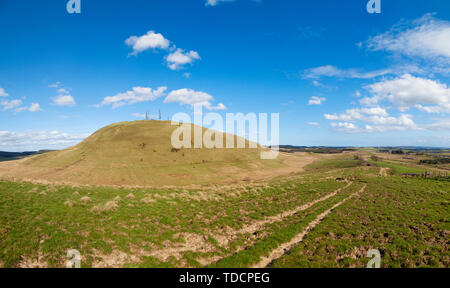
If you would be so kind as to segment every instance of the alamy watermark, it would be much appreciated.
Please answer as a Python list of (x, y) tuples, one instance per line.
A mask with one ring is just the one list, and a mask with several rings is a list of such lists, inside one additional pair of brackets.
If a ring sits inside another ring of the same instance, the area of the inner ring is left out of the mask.
[(377, 249), (371, 249), (367, 252), (366, 257), (368, 258), (372, 258), (367, 264), (366, 268), (380, 268), (381, 266), (381, 254), (379, 250)]
[[(80, 14), (81, 12), (81, 0), (69, 0), (66, 5), (66, 9), (69, 14), (75, 14), (73, 13)], [(367, 12), (371, 14), (375, 13), (380, 14), (381, 12), (381, 0), (369, 0), (366, 6)]]
[[(229, 149), (242, 149), (247, 148), (254, 149), (258, 149), (258, 143), (262, 145), (270, 148), (270, 150), (261, 152), (260, 159), (274, 159), (278, 157), (279, 149), (279, 113), (270, 113), (270, 138), (269, 140), (268, 113), (249, 113), (245, 115), (242, 113), (226, 113), (226, 119), (224, 120), (221, 114), (217, 113), (209, 113), (203, 114), (202, 105), (194, 105), (194, 119), (192, 122), (191, 115), (184, 113), (177, 113), (172, 118), (172, 125), (180, 127), (175, 129), (171, 136), (171, 143), (174, 149), (186, 148)], [(208, 127), (205, 132), (202, 127)], [(192, 136), (192, 129), (194, 135)], [(193, 128), (191, 123), (194, 124)]]
[(70, 249), (69, 251), (68, 249), (67, 256), (68, 260), (66, 263), (66, 268), (81, 268), (81, 254), (78, 250), (74, 249)]
[(66, 9), (69, 14), (75, 14), (73, 13), (80, 14), (81, 12), (81, 0), (69, 0), (66, 5)]
[(375, 13), (380, 14), (381, 12), (381, 0), (369, 0), (366, 7), (368, 13), (370, 14), (374, 14)]

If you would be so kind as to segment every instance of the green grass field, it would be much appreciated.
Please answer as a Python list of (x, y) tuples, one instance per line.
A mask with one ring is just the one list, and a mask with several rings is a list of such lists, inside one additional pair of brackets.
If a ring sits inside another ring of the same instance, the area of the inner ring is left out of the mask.
[[(399, 176), (379, 177), (379, 167), (364, 167), (362, 161), (347, 157), (312, 163), (303, 173), (266, 182), (231, 185), (214, 185), (201, 189), (176, 188), (167, 190), (56, 186), (4, 181), (0, 182), (0, 267), (65, 267), (67, 249), (78, 249), (82, 256), (82, 267), (251, 267), (259, 265), (264, 257), (275, 255), (268, 265), (272, 267), (364, 267), (369, 259), (365, 256), (369, 249), (379, 249), (382, 256), (382, 267), (449, 267), (449, 223), (450, 183), (448, 179), (404, 178)], [(280, 255), (273, 252), (293, 240), (306, 230), (305, 236)], [(327, 210), (328, 214), (310, 229), (305, 229)]]

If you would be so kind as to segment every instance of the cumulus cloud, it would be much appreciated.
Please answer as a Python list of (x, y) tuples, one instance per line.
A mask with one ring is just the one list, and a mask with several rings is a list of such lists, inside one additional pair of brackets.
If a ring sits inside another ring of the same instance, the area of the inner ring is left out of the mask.
[(33, 131), (20, 133), (7, 131), (0, 131), (0, 150), (15, 151), (35, 150), (46, 149), (59, 149), (74, 145), (86, 138), (89, 134), (72, 135), (65, 133), (61, 133), (57, 131)]
[(136, 55), (144, 51), (151, 49), (164, 49), (162, 50), (169, 49), (170, 41), (166, 39), (163, 35), (159, 33), (155, 33), (154, 31), (148, 31), (145, 35), (139, 36), (132, 36), (125, 40), (126, 45), (132, 47), (133, 51), (130, 55)]
[(319, 123), (315, 122), (307, 122), (308, 125), (315, 126), (319, 126)]
[(379, 117), (380, 121), (380, 124), (373, 125), (369, 124), (366, 124), (362, 127), (360, 127), (351, 122), (340, 122), (336, 123), (334, 122), (330, 124), (333, 127), (338, 131), (342, 132), (359, 133), (368, 133), (379, 132), (396, 131), (419, 130), (423, 129), (415, 124), (410, 115), (402, 115), (399, 117), (389, 117), (387, 118)]
[(396, 25), (386, 32), (371, 38), (368, 41), (368, 47), (373, 51), (377, 51), (381, 50), (388, 51), (412, 57), (431, 58), (445, 58), (450, 59), (450, 22), (446, 21), (442, 21), (435, 18), (430, 14), (427, 14), (421, 18), (410, 23), (401, 23)]
[(194, 51), (184, 52), (184, 50), (178, 48), (173, 52), (169, 54), (166, 58), (167, 63), (169, 68), (173, 70), (183, 69), (186, 64), (191, 64), (195, 61), (201, 59), (198, 53), (199, 52)]
[(27, 109), (31, 112), (36, 112), (41, 111), (40, 104), (38, 103), (32, 103), (30, 107)]
[(327, 100), (325, 99), (327, 98), (323, 97), (312, 96), (308, 103), (308, 105), (321, 105), (322, 103), (323, 102)]
[[(337, 130), (345, 132), (376, 132), (410, 130), (416, 130), (421, 129), (413, 120), (411, 115), (405, 114), (395, 117), (389, 115), (385, 108), (377, 107), (365, 108), (349, 109), (341, 114), (325, 114), (324, 118), (331, 121), (344, 121), (336, 123), (336, 122), (331, 123), (331, 126), (337, 128)], [(366, 124), (364, 127), (360, 127), (354, 124), (354, 121), (364, 122)]]
[[(32, 112), (36, 112), (41, 111), (40, 105), (37, 103), (32, 103), (30, 107), (21, 106), (23, 103), (23, 101), (19, 99), (10, 100), (6, 99), (0, 101), (0, 104), (2, 111), (10, 110), (14, 109), (14, 112), (18, 113), (19, 112), (27, 111)], [(4, 89), (0, 88), (0, 97), (8, 97), (9, 95), (10, 94), (6, 93)]]
[[(56, 97), (52, 97), (51, 99), (53, 103), (53, 105), (71, 107), (76, 105), (76, 102), (73, 96), (69, 94), (69, 91), (65, 88), (61, 87), (63, 86), (61, 82), (57, 82), (52, 84), (48, 85), (49, 88), (53, 88), (57, 89), (58, 94)], [(35, 107), (37, 106), (33, 107), (33, 110), (37, 108)]]
[(71, 95), (63, 95), (61, 94), (57, 96), (52, 98), (53, 102), (54, 105), (61, 106), (71, 107), (76, 105), (76, 103), (74, 99)]
[(211, 101), (214, 101), (214, 97), (209, 94), (201, 91), (195, 91), (191, 89), (184, 88), (177, 90), (171, 91), (164, 101), (164, 103), (178, 103), (184, 105), (189, 105), (193, 106), (198, 105), (204, 106), (203, 107), (208, 110), (225, 110), (227, 109), (224, 104), (220, 103), (216, 106), (212, 105)]
[(341, 131), (348, 132), (356, 132), (362, 130), (354, 124), (353, 123), (345, 122), (340, 122), (338, 123), (331, 123), (330, 125), (335, 128), (336, 128)]
[(7, 97), (10, 95), (3, 89), (5, 88), (1, 88), (0, 86), (0, 97)]
[(125, 105), (129, 105), (142, 102), (152, 101), (164, 95), (168, 87), (162, 86), (155, 90), (149, 87), (134, 87), (130, 90), (123, 93), (119, 93), (114, 96), (105, 97), (101, 104), (96, 106), (97, 107), (109, 105), (113, 108), (117, 108)]
[[(393, 103), (402, 111), (415, 107), (423, 111), (431, 113), (450, 113), (450, 88), (445, 84), (432, 80), (413, 76), (409, 74), (406, 74), (400, 77), (390, 80), (385, 80), (366, 86), (366, 87), (373, 95), (373, 97), (364, 98), (360, 102), (364, 105), (374, 105), (385, 99)], [(428, 105), (433, 105), (431, 106), (423, 106), (423, 104)]]
[(157, 49), (168, 50), (171, 52), (165, 58), (168, 67), (173, 70), (176, 70), (185, 68), (185, 65), (191, 64), (197, 60), (201, 60), (199, 53), (192, 50), (188, 51), (178, 48), (174, 45), (171, 46), (171, 42), (167, 39), (161, 34), (150, 30), (147, 34), (140, 36), (132, 36), (125, 40), (126, 45), (130, 46), (134, 50), (129, 54), (135, 56), (140, 53), (147, 50), (152, 49)]

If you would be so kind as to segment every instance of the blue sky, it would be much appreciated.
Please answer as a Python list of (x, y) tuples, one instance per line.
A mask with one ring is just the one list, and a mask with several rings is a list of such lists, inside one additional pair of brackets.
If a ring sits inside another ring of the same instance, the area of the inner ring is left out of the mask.
[(136, 120), (148, 111), (155, 116), (160, 108), (164, 120), (179, 112), (192, 113), (192, 103), (202, 103), (205, 109), (220, 113), (280, 113), (280, 144), (304, 145), (351, 146), (414, 145), (425, 146), (450, 146), (450, 2), (437, 0), (420, 1), (382, 0), (382, 14), (367, 14), (365, 0), (334, 0), (310, 1), (260, 0), (211, 1), (210, 5), (204, 0), (126, 1), (82, 0), (82, 14), (67, 14), (65, 0), (0, 0), (0, 150), (15, 151), (68, 147), (100, 128), (114, 122)]

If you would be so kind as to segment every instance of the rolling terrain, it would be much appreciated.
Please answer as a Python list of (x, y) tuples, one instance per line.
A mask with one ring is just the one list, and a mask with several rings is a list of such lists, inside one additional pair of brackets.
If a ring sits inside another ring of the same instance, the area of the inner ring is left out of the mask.
[(364, 162), (364, 151), (357, 155), (341, 155), (317, 161), (307, 166), (303, 172), (270, 180), (228, 185), (221, 184), (193, 188), (185, 187), (160, 189), (142, 188), (44, 185), (22, 182), (0, 181), (0, 267), (64, 267), (68, 249), (78, 249), (82, 256), (82, 267), (364, 267), (370, 259), (365, 256), (369, 249), (378, 249), (382, 257), (381, 267), (450, 267), (449, 241), (450, 225), (449, 219), (450, 183), (447, 177), (405, 177), (399, 172)]
[(404, 151), (383, 151), (372, 148), (336, 150), (324, 149), (309, 151), (282, 153), (277, 160), (260, 160), (260, 152), (265, 148), (249, 149), (171, 149), (170, 136), (174, 128), (169, 122), (151, 121), (115, 123), (98, 131), (75, 147), (0, 163), (0, 267), (65, 267), (67, 251), (73, 249), (80, 251), (83, 267), (364, 267), (369, 260), (365, 255), (371, 248), (381, 251), (381, 267), (450, 267), (449, 219), (450, 185), (446, 152), (441, 154)]
[[(260, 147), (253, 149), (173, 149), (171, 143), (171, 134), (177, 126), (168, 121), (133, 121), (113, 124), (101, 129), (76, 146), (63, 150), (46, 153), (15, 161), (0, 163), (0, 177), (11, 179), (69, 184), (147, 186), (225, 183), (232, 183), (236, 181), (259, 179), (264, 179), (301, 171), (302, 167), (312, 162), (313, 158), (306, 153), (295, 155), (283, 155), (277, 159), (271, 160), (260, 160), (260, 153), (267, 149)], [(246, 142), (247, 148), (250, 143)]]

